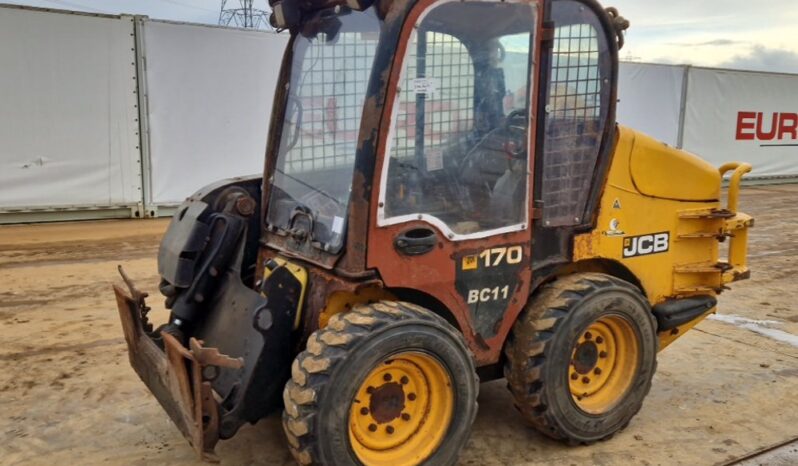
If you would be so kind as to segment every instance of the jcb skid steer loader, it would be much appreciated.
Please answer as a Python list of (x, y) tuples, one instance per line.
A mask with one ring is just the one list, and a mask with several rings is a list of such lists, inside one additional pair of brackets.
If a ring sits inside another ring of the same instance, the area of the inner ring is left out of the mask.
[[(747, 231), (754, 221), (737, 210), (740, 181), (751, 166), (735, 162), (719, 168), (615, 123), (618, 52), (628, 22), (592, 0), (280, 0), (273, 2), (273, 25), (291, 31), (275, 97), (263, 177), (227, 180), (200, 190), (179, 208), (161, 244), (157, 263), (170, 320), (154, 330), (143, 295), (123, 273), (130, 292), (115, 289), (132, 365), (201, 457), (212, 460), (216, 441), (232, 437), (241, 426), (281, 409), (288, 447), (300, 464), (437, 465), (454, 463), (476, 417), (478, 382), (505, 377), (520, 415), (546, 435), (575, 444), (603, 440), (628, 424), (649, 391), (658, 353), (716, 309), (716, 296), (732, 281), (747, 278)], [(731, 174), (727, 200), (721, 197), (722, 175)], [(729, 240), (722, 259), (719, 243)]]

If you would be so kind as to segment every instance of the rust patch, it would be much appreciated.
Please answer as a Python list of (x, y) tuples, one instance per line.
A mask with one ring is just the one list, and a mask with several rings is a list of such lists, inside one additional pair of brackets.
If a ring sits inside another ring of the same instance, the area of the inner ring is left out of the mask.
[(380, 424), (389, 422), (399, 417), (404, 409), (405, 403), (405, 396), (402, 386), (397, 383), (393, 382), (384, 384), (373, 391), (370, 398), (369, 410), (373, 418)]
[(171, 334), (162, 331), (163, 350), (151, 339), (151, 327), (146, 321), (146, 315), (149, 310), (145, 302), (147, 294), (139, 291), (120, 267), (119, 271), (129, 290), (129, 294), (114, 285), (117, 303), (131, 365), (193, 447), (203, 461), (219, 462), (214, 450), (219, 438), (220, 410), (217, 400), (219, 396), (213, 390), (207, 377), (209, 372), (218, 372), (218, 367), (239, 368), (243, 366), (243, 359), (235, 359), (222, 355), (214, 348), (204, 348), (201, 341), (191, 338), (189, 342), (190, 349), (185, 347)]

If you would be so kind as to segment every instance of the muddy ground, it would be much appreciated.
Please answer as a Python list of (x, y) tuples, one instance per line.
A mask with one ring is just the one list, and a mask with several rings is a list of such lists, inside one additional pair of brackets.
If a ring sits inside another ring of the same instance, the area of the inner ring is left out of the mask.
[[(155, 255), (166, 220), (132, 220), (80, 223), (0, 227), (0, 464), (176, 464), (198, 464), (193, 452), (129, 366), (110, 284), (118, 281), (116, 265), (122, 262), (131, 276), (156, 298), (151, 303), (159, 308)], [(798, 437), (798, 186), (788, 185), (745, 188), (741, 208), (757, 218), (751, 237), (752, 280), (736, 284), (720, 298), (720, 320), (707, 320), (659, 355), (659, 369), (643, 409), (625, 430), (609, 441), (588, 447), (569, 447), (550, 441), (521, 424), (502, 381), (483, 384), (479, 398), (480, 410), (471, 438), (460, 459), (463, 465), (555, 464), (559, 465), (674, 464), (722, 464)], [(291, 464), (277, 416), (244, 428), (235, 439), (221, 442), (217, 448), (224, 464)], [(788, 447), (766, 461), (770, 464), (798, 464), (798, 448)]]

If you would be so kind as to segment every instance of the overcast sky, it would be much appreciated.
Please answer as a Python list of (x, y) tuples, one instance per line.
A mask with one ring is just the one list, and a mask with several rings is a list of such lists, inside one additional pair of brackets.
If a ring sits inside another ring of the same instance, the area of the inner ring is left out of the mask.
[[(609, 0), (601, 2), (606, 6), (614, 6), (633, 23), (627, 37), (626, 46), (621, 52), (622, 58), (637, 61), (688, 64), (798, 73), (798, 0)], [(0, 0), (10, 3), (97, 12), (143, 14), (154, 18), (216, 24), (218, 19), (221, 0)], [(268, 0), (256, 0), (256, 4), (264, 8)], [(237, 4), (239, 0), (228, 0), (228, 4)]]

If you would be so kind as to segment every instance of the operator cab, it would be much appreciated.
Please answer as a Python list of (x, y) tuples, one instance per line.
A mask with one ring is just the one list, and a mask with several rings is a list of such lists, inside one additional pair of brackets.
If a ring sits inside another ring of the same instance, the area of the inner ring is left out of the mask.
[[(615, 77), (617, 61), (616, 32), (603, 10), (592, 0), (441, 1), (395, 2), (385, 0), (359, 11), (340, 5), (306, 13), (293, 29), (281, 82), (287, 82), (275, 103), (277, 124), (271, 136), (264, 187), (264, 245), (287, 256), (299, 258), (348, 277), (374, 274), (390, 289), (407, 289), (426, 294), (453, 313), (457, 323), (476, 339), (499, 341), (509, 329), (498, 326), (520, 311), (532, 283), (532, 267), (568, 262), (568, 232), (591, 225), (613, 142)], [(540, 240), (533, 251), (532, 234)]]
[[(410, 36), (399, 40), (389, 12), (400, 7), (387, 0), (359, 11), (341, 5), (303, 14), (303, 21), (292, 29), (283, 105), (276, 103), (281, 130), (270, 148), (265, 226), (269, 236), (292, 238), (293, 247), (277, 238), (279, 249), (338, 255), (344, 253), (353, 182), (379, 191), (378, 223), (383, 227), (422, 217), (441, 234), (454, 240), (526, 229), (530, 222), (529, 189), (535, 185), (544, 226), (584, 225), (591, 188), (602, 183), (593, 179), (611, 132), (613, 54), (599, 15), (580, 0), (555, 0), (547, 12), (557, 29), (541, 32), (541, 2), (435, 2), (423, 10)], [(385, 97), (375, 107), (385, 113), (363, 122), (364, 102)], [(402, 68), (396, 87), (383, 78), (392, 65)], [(381, 165), (382, 173), (361, 173), (354, 179), (358, 164), (368, 169)], [(383, 148), (374, 147), (375, 131), (387, 138)], [(536, 98), (543, 84), (546, 99)], [(372, 147), (358, 144), (369, 139)]]

